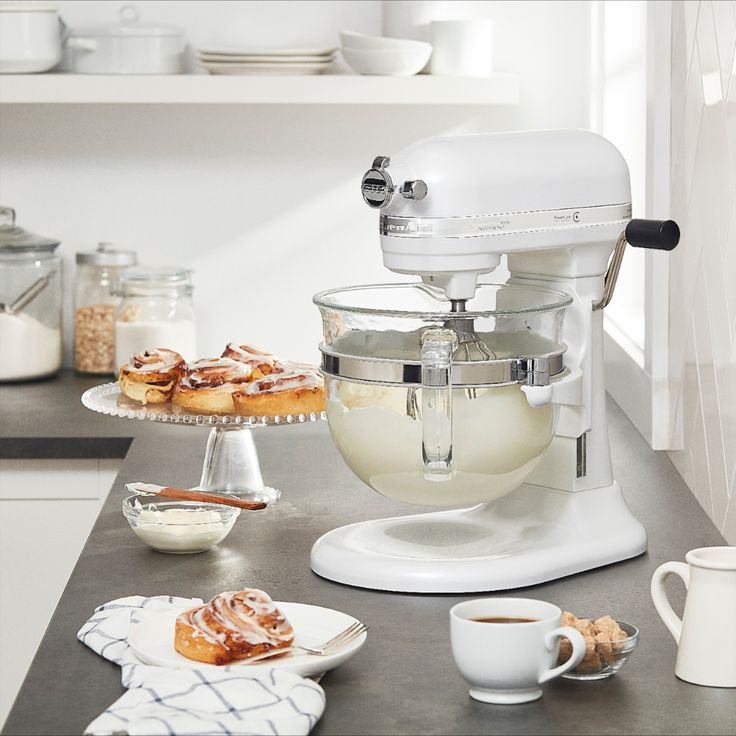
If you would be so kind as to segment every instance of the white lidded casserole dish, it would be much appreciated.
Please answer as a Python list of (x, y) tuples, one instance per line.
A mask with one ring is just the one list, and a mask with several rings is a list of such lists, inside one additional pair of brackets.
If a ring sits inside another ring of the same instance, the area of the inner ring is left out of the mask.
[(119, 22), (92, 27), (72, 29), (65, 44), (62, 69), (69, 72), (91, 74), (177, 74), (182, 72), (186, 41), (183, 30), (173, 26), (140, 22), (140, 14), (136, 6), (126, 5), (119, 10)]

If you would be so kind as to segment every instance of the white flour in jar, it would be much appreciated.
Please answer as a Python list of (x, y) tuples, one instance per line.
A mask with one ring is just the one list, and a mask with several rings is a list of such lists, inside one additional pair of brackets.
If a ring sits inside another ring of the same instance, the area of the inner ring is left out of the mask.
[(51, 328), (27, 314), (9, 314), (0, 312), (0, 381), (22, 380), (45, 376), (53, 373), (61, 366), (61, 331), (57, 328)]
[(164, 348), (176, 351), (188, 361), (194, 360), (196, 356), (196, 329), (194, 320), (150, 321), (129, 322), (118, 319), (115, 324), (115, 357), (116, 367), (126, 364), (133, 355), (144, 350), (155, 348)]

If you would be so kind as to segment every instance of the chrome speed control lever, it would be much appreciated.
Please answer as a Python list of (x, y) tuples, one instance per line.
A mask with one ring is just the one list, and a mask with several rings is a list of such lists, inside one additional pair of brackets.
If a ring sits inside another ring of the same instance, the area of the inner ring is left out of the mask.
[[(379, 209), (389, 205), (397, 189), (390, 175), (386, 170), (390, 163), (390, 158), (386, 156), (377, 156), (374, 160), (371, 168), (363, 176), (361, 183), (361, 192), (364, 200), (370, 207)], [(408, 199), (421, 200), (426, 197), (428, 190), (426, 183), (421, 179), (405, 181), (398, 190), (402, 197)]]

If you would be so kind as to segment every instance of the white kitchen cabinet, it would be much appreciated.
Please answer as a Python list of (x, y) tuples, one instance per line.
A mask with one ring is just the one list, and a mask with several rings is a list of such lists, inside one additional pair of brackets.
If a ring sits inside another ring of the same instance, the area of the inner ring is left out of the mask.
[(120, 460), (97, 459), (67, 460), (14, 460), (0, 460), (0, 652), (0, 728), (4, 722), (59, 599), (118, 471)]

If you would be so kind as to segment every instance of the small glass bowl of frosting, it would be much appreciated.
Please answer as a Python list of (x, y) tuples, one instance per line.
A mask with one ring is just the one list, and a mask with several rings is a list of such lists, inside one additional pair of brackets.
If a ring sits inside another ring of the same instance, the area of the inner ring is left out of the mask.
[(220, 504), (145, 498), (145, 496), (135, 495), (123, 499), (122, 510), (133, 531), (139, 539), (156, 551), (172, 554), (189, 554), (202, 552), (212, 548), (219, 543), (228, 535), (240, 513), (240, 509)]

